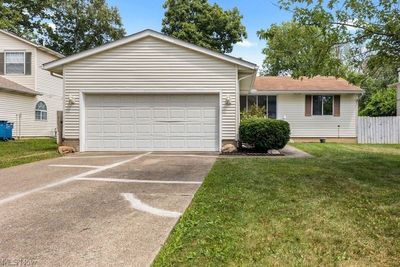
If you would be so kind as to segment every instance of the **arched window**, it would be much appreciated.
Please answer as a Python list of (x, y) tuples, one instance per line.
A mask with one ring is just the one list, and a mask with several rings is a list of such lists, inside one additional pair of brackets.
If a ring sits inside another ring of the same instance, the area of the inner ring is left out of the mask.
[(47, 108), (46, 104), (43, 101), (39, 101), (36, 105), (35, 110), (35, 119), (38, 120), (47, 120)]

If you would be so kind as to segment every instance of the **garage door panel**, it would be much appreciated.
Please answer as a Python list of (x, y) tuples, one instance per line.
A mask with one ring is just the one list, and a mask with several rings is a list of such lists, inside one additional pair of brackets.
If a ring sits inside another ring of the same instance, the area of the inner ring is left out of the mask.
[(134, 110), (128, 109), (121, 109), (120, 112), (119, 117), (120, 115), (120, 119), (134, 119), (135, 117), (135, 115)]
[(152, 125), (150, 124), (136, 124), (136, 133), (139, 134), (152, 134)]
[(166, 107), (165, 109), (154, 108), (154, 110), (153, 114), (154, 118), (159, 119), (157, 120), (162, 119), (167, 119), (169, 116), (169, 111)]
[(218, 151), (218, 139), (219, 97), (215, 95), (121, 95), (117, 96), (101, 95), (87, 95), (85, 103), (90, 103), (86, 108), (86, 150), (91, 151), (164, 151)]
[(182, 119), (182, 121), (185, 117), (186, 111), (187, 110), (183, 108), (181, 109), (177, 109), (171, 108), (170, 111), (170, 117), (172, 120), (177, 119)]
[(153, 113), (151, 109), (139, 108), (136, 111), (136, 119), (151, 119), (153, 115)]

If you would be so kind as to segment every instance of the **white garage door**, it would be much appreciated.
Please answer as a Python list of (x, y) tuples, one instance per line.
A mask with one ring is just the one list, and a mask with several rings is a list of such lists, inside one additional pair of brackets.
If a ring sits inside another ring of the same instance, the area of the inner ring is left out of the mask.
[(218, 151), (219, 129), (218, 125), (219, 111), (219, 95), (194, 95), (85, 95), (85, 145), (86, 151)]

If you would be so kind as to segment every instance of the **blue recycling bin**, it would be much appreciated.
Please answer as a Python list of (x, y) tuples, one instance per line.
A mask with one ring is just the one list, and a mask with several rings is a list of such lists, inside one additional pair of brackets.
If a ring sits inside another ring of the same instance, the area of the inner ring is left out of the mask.
[(5, 121), (0, 121), (0, 140), (11, 140), (12, 138), (13, 123), (12, 123)]

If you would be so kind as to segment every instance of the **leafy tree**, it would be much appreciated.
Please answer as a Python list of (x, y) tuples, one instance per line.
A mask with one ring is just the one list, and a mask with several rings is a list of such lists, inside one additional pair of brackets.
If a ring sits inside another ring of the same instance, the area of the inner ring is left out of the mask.
[(47, 24), (46, 20), (50, 19), (49, 8), (53, 5), (54, 0), (2, 0), (0, 3), (0, 28), (6, 30), (13, 32), (19, 35), (28, 39), (35, 39), (38, 34), (42, 34), (45, 29)]
[(48, 47), (66, 55), (68, 55), (101, 45), (103, 44), (123, 37), (125, 33), (118, 10), (114, 7), (109, 7), (104, 0), (71, 0), (67, 1), (47, 0), (5, 0), (0, 3), (0, 28), (8, 30), (28, 39), (44, 44)]
[(242, 17), (237, 8), (224, 11), (221, 7), (216, 4), (210, 5), (207, 0), (166, 0), (163, 6), (165, 9), (165, 16), (162, 22), (162, 32), (170, 36), (207, 48), (220, 52), (227, 53), (231, 52), (234, 44), (241, 41), (247, 37), (246, 29), (241, 22)]
[(349, 51), (354, 61), (363, 64), (367, 64), (372, 67), (379, 66), (383, 63), (400, 66), (400, 9), (398, 0), (329, 0), (325, 1), (321, 0), (279, 0), (280, 4), (282, 8), (292, 11), (294, 20), (302, 25), (306, 26), (310, 25), (318, 27), (324, 33), (328, 33), (338, 37), (332, 44), (351, 44)]
[[(362, 88), (364, 91), (359, 100), (359, 111), (364, 110), (366, 106), (371, 100), (373, 96), (379, 92), (388, 90), (388, 86), (396, 82), (397, 80), (397, 72), (394, 66), (387, 65), (383, 65), (379, 68), (371, 69), (369, 68), (365, 68), (362, 73), (358, 72), (351, 72), (347, 73), (345, 77), (350, 83), (355, 84)], [(388, 113), (382, 113), (382, 117), (383, 116)], [(395, 108), (392, 112), (395, 112)]]
[(396, 116), (396, 88), (388, 88), (390, 89), (376, 91), (372, 96), (369, 102), (365, 106), (359, 113), (362, 116), (370, 116), (374, 117), (379, 116)]
[(96, 47), (105, 43), (122, 38), (125, 33), (119, 11), (114, 7), (109, 7), (104, 0), (72, 0), (60, 2), (58, 5), (53, 6), (51, 10), (51, 17), (54, 27), (48, 29), (48, 36), (45, 38), (48, 43), (48, 47), (64, 54), (69, 55), (85, 50)]
[(282, 24), (273, 24), (268, 30), (261, 30), (257, 32), (258, 36), (262, 39), (266, 40), (267, 45), (263, 52), (265, 55), (263, 75), (290, 75), (294, 77), (324, 75), (343, 76), (345, 72), (344, 66), (338, 55), (338, 50), (334, 45), (341, 38), (335, 33), (329, 33), (321, 31), (321, 29), (315, 26), (304, 26), (295, 22), (286, 22)]

